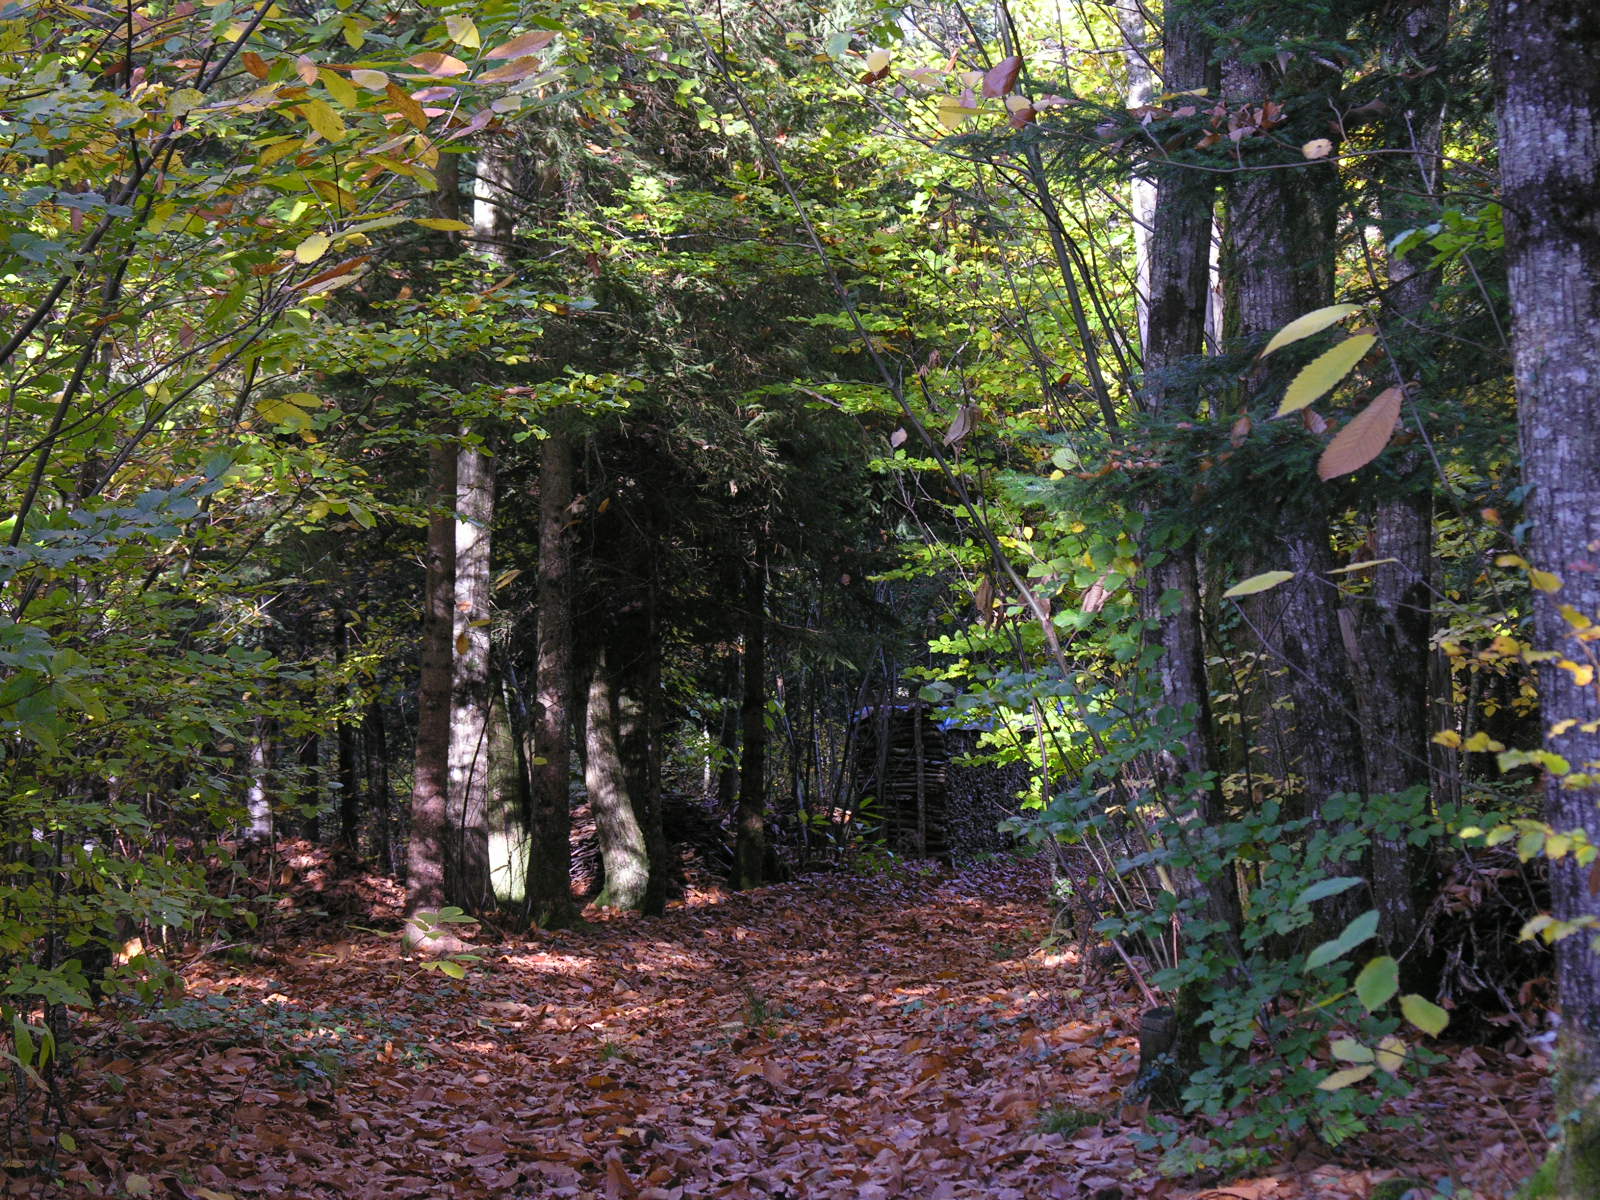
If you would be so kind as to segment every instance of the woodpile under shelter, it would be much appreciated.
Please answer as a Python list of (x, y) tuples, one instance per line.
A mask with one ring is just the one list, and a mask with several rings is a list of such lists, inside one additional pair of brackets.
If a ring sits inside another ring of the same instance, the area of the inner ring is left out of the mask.
[(924, 704), (875, 705), (859, 712), (856, 723), (853, 804), (863, 825), (876, 829), (889, 849), (912, 857), (950, 860), (947, 783), (949, 762), (943, 730)]

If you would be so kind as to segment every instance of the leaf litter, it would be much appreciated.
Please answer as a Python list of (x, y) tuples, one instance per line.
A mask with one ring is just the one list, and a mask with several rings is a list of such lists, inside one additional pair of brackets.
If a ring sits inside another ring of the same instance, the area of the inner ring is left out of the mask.
[(53, 1185), (14, 1172), (0, 1189), (14, 1195), (337, 1198), (418, 1197), (609, 1200), (892, 1200), (1123, 1200), (1293, 1200), (1368, 1196), (1383, 1180), (1449, 1178), (1478, 1197), (1508, 1196), (1541, 1156), (1550, 1112), (1540, 1054), (1465, 1047), (1398, 1108), (1417, 1123), (1340, 1147), (1292, 1146), (1271, 1170), (1208, 1188), (1160, 1176), (1155, 1152), (1135, 1147), (1146, 1113), (1123, 1097), (1136, 1075), (1140, 996), (1125, 975), (1092, 969), (1073, 946), (1046, 946), (1048, 878), (1039, 864), (998, 858), (953, 872), (905, 870), (875, 878), (823, 874), (738, 895), (700, 887), (658, 919), (590, 911), (583, 927), (479, 945), (480, 959), (461, 982), (421, 970), (389, 939), (322, 921), (240, 965), (208, 960), (189, 972), (182, 1002), (132, 1021), (91, 1021)]

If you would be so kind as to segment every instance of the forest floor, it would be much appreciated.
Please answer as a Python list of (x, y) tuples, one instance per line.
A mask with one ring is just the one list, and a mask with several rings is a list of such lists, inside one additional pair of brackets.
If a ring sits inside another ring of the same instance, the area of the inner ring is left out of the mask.
[[(12, 1153), (0, 1194), (220, 1199), (403, 1197), (632, 1200), (691, 1198), (1085, 1200), (1367, 1197), (1384, 1179), (1452, 1179), (1456, 1196), (1508, 1197), (1540, 1153), (1548, 1109), (1538, 1056), (1462, 1047), (1406, 1104), (1417, 1126), (1330, 1151), (1304, 1144), (1261, 1175), (1208, 1188), (1159, 1176), (1154, 1153), (1135, 1148), (1144, 1109), (1122, 1099), (1136, 1073), (1139, 996), (1123, 972), (1094, 973), (1071, 946), (1041, 947), (1048, 930), (1047, 881), (1038, 865), (1001, 858), (953, 872), (814, 876), (740, 895), (694, 887), (660, 919), (595, 914), (580, 928), (492, 943), (482, 930), (480, 958), (459, 981), (403, 958), (394, 939), (352, 928), (392, 915), (399, 889), (375, 876), (336, 884), (306, 856), (280, 867), (295, 920), (264, 947), (210, 955), (186, 969), (187, 990), (166, 1007), (89, 1025), (56, 1183), (46, 1190)], [(303, 912), (325, 890), (323, 914)]]

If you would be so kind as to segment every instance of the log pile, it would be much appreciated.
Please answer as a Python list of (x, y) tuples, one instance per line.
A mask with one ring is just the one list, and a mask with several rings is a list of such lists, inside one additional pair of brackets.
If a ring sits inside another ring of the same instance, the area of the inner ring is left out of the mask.
[(921, 704), (870, 707), (857, 716), (854, 786), (855, 805), (865, 826), (878, 828), (888, 848), (913, 857), (949, 860), (951, 853), (947, 805), (948, 754), (942, 729)]

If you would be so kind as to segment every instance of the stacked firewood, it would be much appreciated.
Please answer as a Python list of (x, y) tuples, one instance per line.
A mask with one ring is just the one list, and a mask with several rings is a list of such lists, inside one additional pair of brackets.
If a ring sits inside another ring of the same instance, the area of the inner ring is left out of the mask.
[(876, 706), (863, 711), (857, 721), (854, 772), (856, 806), (867, 826), (877, 826), (888, 848), (914, 857), (948, 859), (950, 854), (947, 795), (949, 760), (943, 732), (923, 705)]

